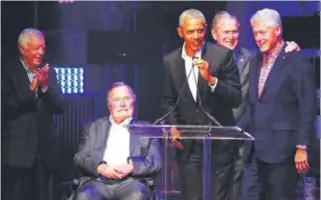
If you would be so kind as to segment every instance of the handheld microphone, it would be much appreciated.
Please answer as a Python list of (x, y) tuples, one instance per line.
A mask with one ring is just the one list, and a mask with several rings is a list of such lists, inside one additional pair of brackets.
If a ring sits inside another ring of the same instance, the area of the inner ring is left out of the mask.
[[(213, 122), (219, 126), (222, 127), (222, 125), (217, 121), (215, 117), (208, 113), (204, 108), (202, 104), (201, 98), (200, 95), (198, 87), (197, 90), (197, 96), (199, 104), (199, 106), (204, 114)], [(196, 76), (194, 72), (194, 69), (193, 72), (194, 80), (197, 87)], [(193, 59), (197, 59), (199, 58), (194, 56)], [(193, 66), (194, 68), (194, 65)]]
[[(153, 124), (157, 124), (161, 122), (165, 119), (171, 114), (174, 112), (177, 107), (180, 100), (182, 96), (184, 90), (188, 82), (188, 80), (191, 74), (192, 74), (193, 68), (194, 67), (193, 65), (189, 72), (183, 85), (181, 89), (177, 99), (175, 103), (173, 108), (168, 112), (159, 118), (155, 120)], [(193, 58), (194, 60), (194, 57)]]

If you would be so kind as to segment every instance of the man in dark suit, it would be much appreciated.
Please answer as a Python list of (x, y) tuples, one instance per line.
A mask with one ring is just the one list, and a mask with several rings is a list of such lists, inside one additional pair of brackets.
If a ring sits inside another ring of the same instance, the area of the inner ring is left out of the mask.
[(41, 63), (45, 52), (45, 40), (42, 32), (38, 30), (29, 28), (22, 31), (19, 37), (18, 44), (20, 55), (15, 58), (15, 60), (2, 66), (2, 88), (1, 86), (2, 128), (1, 140), (2, 152), (1, 164), (2, 172), (2, 198), (6, 200), (39, 199), (47, 199), (43, 193), (47, 188), (49, 177), (59, 169), (59, 143), (58, 136), (55, 130), (54, 115), (63, 113), (63, 100), (60, 89), (57, 84), (56, 74), (54, 70), (49, 68), (49, 64), (43, 67)]
[[(240, 37), (239, 28), (239, 23), (236, 17), (232, 15), (226, 11), (222, 11), (215, 14), (212, 23), (212, 28), (211, 32), (214, 40), (216, 40), (217, 44), (228, 48), (234, 52), (234, 59), (236, 60), (237, 66), (239, 70), (241, 87), (242, 95), (242, 99), (241, 103), (238, 107), (233, 109), (233, 112), (235, 120), (238, 121), (240, 117), (243, 113), (247, 104), (248, 100), (248, 93), (249, 83), (248, 79), (249, 69), (249, 64), (251, 60), (256, 54), (256, 52), (247, 49), (239, 45), (239, 35)], [(243, 141), (237, 141), (239, 149), (235, 152), (233, 164), (233, 180), (230, 186), (226, 186), (231, 188), (230, 192), (229, 192), (231, 200), (236, 200), (241, 199), (241, 183), (243, 160)], [(296, 50), (300, 50), (299, 46), (294, 42), (288, 42), (285, 48), (285, 52), (290, 52)]]
[(127, 85), (121, 82), (116, 82), (109, 91), (107, 99), (110, 116), (98, 119), (86, 126), (83, 131), (83, 138), (80, 144), (78, 153), (74, 157), (75, 164), (83, 169), (92, 179), (83, 184), (79, 190), (77, 197), (78, 200), (105, 199), (130, 200), (144, 200), (149, 198), (150, 194), (146, 187), (141, 181), (148, 177), (152, 177), (161, 170), (161, 159), (159, 141), (156, 139), (145, 138), (135, 134), (131, 134), (126, 126), (133, 122), (135, 96), (131, 88)]
[(272, 199), (280, 200), (287, 199), (296, 199), (295, 194), (298, 173), (306, 173), (309, 169), (309, 165), (307, 161), (307, 146), (313, 133), (316, 103), (314, 75), (314, 70), (297, 52), (285, 53), (284, 48), (284, 42), (282, 38), (282, 23), (279, 15), (277, 11), (270, 9), (264, 9), (255, 13), (251, 19), (251, 23), (256, 43), (259, 48), (261, 53), (257, 55), (251, 60), (249, 70), (249, 103), (246, 110), (238, 122), (239, 127), (246, 129), (255, 137), (255, 142), (245, 142), (244, 153), (245, 160), (243, 182), (243, 200), (260, 200), (260, 191), (267, 191), (270, 195)]
[[(180, 16), (179, 21), (178, 34), (184, 41), (184, 46), (164, 57), (165, 75), (164, 80), (162, 106), (164, 113), (171, 113), (168, 117), (166, 123), (173, 124), (208, 125), (208, 124), (219, 125), (214, 121), (218, 121), (222, 126), (235, 125), (232, 109), (240, 104), (241, 99), (241, 95), (238, 70), (234, 62), (233, 53), (225, 47), (221, 47), (204, 41), (206, 32), (206, 22), (203, 14), (199, 10), (191, 9), (183, 12)], [(202, 200), (202, 144), (201, 140), (183, 140), (182, 143), (173, 138), (173, 144), (177, 147), (176, 156), (179, 168), (182, 187), (182, 192), (184, 199), (198, 200)], [(231, 163), (232, 155), (235, 150), (233, 141), (212, 141), (212, 174), (207, 175), (212, 177), (212, 199), (223, 199), (227, 198), (227, 191), (226, 184), (231, 180), (229, 170)], [(180, 133), (175, 128), (171, 132), (172, 136), (179, 137)]]

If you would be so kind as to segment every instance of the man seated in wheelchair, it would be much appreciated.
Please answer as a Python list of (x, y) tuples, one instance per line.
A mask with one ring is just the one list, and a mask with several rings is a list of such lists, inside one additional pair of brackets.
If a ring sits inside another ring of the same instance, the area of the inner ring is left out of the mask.
[(142, 200), (149, 199), (151, 195), (143, 180), (147, 178), (153, 177), (160, 171), (162, 163), (160, 149), (160, 145), (158, 140), (145, 137), (130, 133), (127, 125), (140, 122), (135, 122), (133, 118), (134, 109), (135, 95), (131, 87), (121, 82), (115, 82), (107, 94), (107, 105), (111, 115), (99, 119), (83, 127), (82, 137), (79, 148), (79, 151), (74, 155), (74, 163), (92, 177), (85, 180), (78, 189), (76, 199), (81, 200), (95, 200), (106, 199), (129, 200)]

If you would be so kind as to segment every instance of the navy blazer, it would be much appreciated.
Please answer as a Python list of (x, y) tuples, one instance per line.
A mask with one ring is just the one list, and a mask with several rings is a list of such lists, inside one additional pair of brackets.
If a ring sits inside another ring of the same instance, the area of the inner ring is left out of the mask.
[(289, 160), (293, 162), (297, 144), (308, 145), (310, 138), (313, 134), (316, 104), (314, 68), (297, 52), (285, 53), (284, 49), (279, 55), (266, 81), (260, 98), (258, 98), (258, 82), (262, 58), (262, 54), (258, 54), (250, 63), (249, 90), (249, 103), (246, 111), (238, 122), (238, 126), (248, 130), (255, 138), (255, 142), (246, 142), (245, 149), (245, 159), (249, 159), (252, 151), (254, 143), (255, 156), (262, 161), (270, 163), (282, 163)]
[(55, 70), (51, 67), (49, 74), (49, 86), (47, 92), (43, 93), (39, 87), (37, 99), (36, 94), (29, 89), (30, 82), (28, 78), (27, 73), (18, 56), (16, 58), (2, 66), (1, 83), (2, 83), (1, 90), (1, 112), (2, 116), (1, 121), (1, 127), (2, 163), (4, 165), (26, 168), (31, 167), (34, 163), (36, 156), (39, 155), (43, 156), (45, 166), (51, 169), (58, 169), (60, 166), (60, 149), (59, 140), (54, 121), (54, 115), (64, 113), (64, 99), (57, 81)]
[[(75, 164), (85, 170), (93, 176), (98, 177), (97, 171), (97, 167), (100, 162), (103, 161), (104, 153), (107, 147), (107, 142), (111, 125), (108, 117), (102, 117), (87, 125), (83, 129), (82, 138), (79, 147), (79, 151), (75, 154), (74, 159)], [(130, 157), (133, 163), (134, 169), (133, 173), (130, 175), (133, 177), (150, 177), (154, 175), (160, 171), (162, 163), (159, 140), (142, 137), (136, 134), (130, 134)]]

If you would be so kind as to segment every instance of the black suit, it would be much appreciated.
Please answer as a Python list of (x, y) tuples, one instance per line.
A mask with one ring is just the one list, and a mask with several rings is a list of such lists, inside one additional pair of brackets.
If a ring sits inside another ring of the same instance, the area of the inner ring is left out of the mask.
[[(61, 93), (57, 85), (57, 81), (54, 69), (50, 69), (49, 78), (49, 88), (43, 93), (39, 87), (37, 94), (29, 89), (30, 82), (28, 78), (27, 73), (18, 57), (16, 61), (3, 66), (2, 71), (2, 89), (1, 87), (2, 100), (1, 104), (2, 110), (2, 133), (1, 137), (2, 141), (2, 173), (4, 177), (2, 179), (3, 191), (5, 191), (3, 198), (10, 200), (16, 199), (12, 194), (27, 196), (25, 193), (16, 191), (25, 187), (16, 188), (20, 181), (29, 179), (33, 184), (25, 182), (23, 183), (29, 185), (34, 185), (35, 173), (41, 169), (56, 170), (59, 168), (59, 145), (58, 136), (55, 130), (55, 126), (53, 118), (54, 114), (59, 114), (63, 112), (63, 102)], [(37, 192), (25, 188), (32, 196)], [(20, 200), (22, 197), (16, 197)]]
[[(233, 59), (232, 52), (226, 48), (217, 46), (210, 43), (205, 43), (202, 52), (202, 59), (208, 62), (211, 75), (216, 76), (218, 80), (214, 93), (211, 88), (199, 73), (197, 88), (200, 97), (195, 103), (188, 85), (184, 89), (182, 96), (177, 106), (173, 112), (167, 119), (167, 123), (172, 124), (189, 124), (194, 125), (203, 124), (214, 124), (201, 110), (200, 102), (205, 110), (213, 116), (223, 125), (236, 125), (233, 116), (232, 108), (238, 106), (241, 101), (241, 94), (239, 78), (239, 73)], [(184, 150), (176, 150), (178, 163), (180, 167), (181, 177), (183, 185), (183, 192), (186, 199), (201, 199), (202, 185), (201, 181), (202, 167), (201, 154), (199, 142), (192, 140), (183, 140)], [(180, 92), (186, 80), (185, 64), (182, 55), (182, 48), (181, 48), (164, 57), (165, 74), (163, 92), (162, 107), (165, 113), (170, 112), (173, 108)], [(213, 160), (213, 168), (216, 171), (211, 174), (217, 178), (212, 179), (213, 193), (221, 193), (219, 197), (224, 197), (226, 192), (217, 192), (221, 189), (216, 180), (220, 180), (220, 173), (230, 165), (233, 151), (234, 151), (234, 143), (230, 141), (214, 141), (212, 150)], [(227, 176), (222, 174), (224, 180), (228, 180)], [(228, 187), (222, 183), (222, 187)]]
[(249, 103), (246, 110), (238, 122), (241, 128), (248, 128), (249, 132), (255, 137), (255, 141), (245, 142), (244, 151), (244, 155), (245, 161), (243, 182), (242, 186), (244, 186), (243, 199), (250, 200), (259, 200), (259, 193), (261, 188), (270, 193), (272, 199), (282, 200), (285, 199), (296, 199), (295, 191), (298, 175), (295, 169), (294, 158), (297, 144), (309, 145), (313, 136), (313, 131), (315, 116), (316, 101), (314, 75), (314, 69), (297, 52), (285, 53), (283, 49), (278, 56), (267, 78), (260, 98), (258, 98), (258, 82), (260, 74), (262, 59), (262, 54), (257, 55), (250, 63), (249, 82), (250, 82), (249, 93)]

